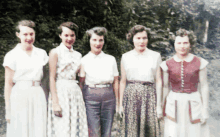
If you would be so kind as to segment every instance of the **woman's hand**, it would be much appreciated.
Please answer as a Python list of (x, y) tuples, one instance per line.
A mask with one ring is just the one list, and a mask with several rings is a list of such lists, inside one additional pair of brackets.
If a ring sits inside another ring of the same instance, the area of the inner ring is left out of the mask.
[(157, 116), (159, 120), (163, 118), (163, 114), (162, 107), (161, 106), (157, 106)]
[(59, 104), (55, 103), (53, 103), (53, 107), (52, 105), (55, 116), (60, 117), (62, 117), (62, 110)]

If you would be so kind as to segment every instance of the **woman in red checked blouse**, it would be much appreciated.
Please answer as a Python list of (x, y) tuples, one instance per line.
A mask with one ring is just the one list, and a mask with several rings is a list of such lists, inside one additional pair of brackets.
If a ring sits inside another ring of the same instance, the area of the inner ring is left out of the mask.
[[(181, 29), (176, 32), (175, 45), (174, 43), (176, 53), (173, 57), (165, 61), (160, 65), (161, 71), (158, 70), (158, 77), (162, 75), (163, 83), (161, 79), (161, 83), (157, 88), (157, 115), (159, 119), (165, 116), (164, 137), (209, 137), (209, 131), (208, 126), (206, 122), (208, 118), (208, 106), (209, 92), (207, 80), (207, 72), (206, 67), (208, 63), (205, 59), (196, 56), (190, 53), (191, 48), (195, 42), (195, 37), (193, 33), (185, 30)], [(162, 106), (164, 106), (163, 113), (162, 110)], [(161, 92), (163, 88), (163, 93)]]

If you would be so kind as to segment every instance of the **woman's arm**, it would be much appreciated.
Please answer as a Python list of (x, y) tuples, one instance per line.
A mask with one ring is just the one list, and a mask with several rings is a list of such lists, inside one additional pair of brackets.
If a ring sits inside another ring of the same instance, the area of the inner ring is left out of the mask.
[(49, 64), (50, 78), (49, 76), (50, 84), (50, 89), (52, 97), (53, 109), (53, 111), (56, 113), (54, 114), (58, 113), (61, 113), (61, 108), (59, 104), (58, 95), (57, 97), (56, 82), (56, 67), (58, 59), (58, 56), (56, 52), (55, 53), (55, 49), (52, 49), (49, 55)]
[(6, 120), (9, 124), (10, 122), (10, 110), (11, 112), (10, 104), (10, 100), (11, 90), (13, 86), (13, 81), (14, 71), (8, 67), (6, 65), (5, 70), (5, 87), (4, 91), (5, 101), (6, 117)]
[(162, 72), (160, 67), (159, 67), (156, 74), (156, 86), (157, 100), (157, 116), (159, 119), (163, 117), (162, 108), (162, 102), (161, 104), (163, 96), (162, 95), (162, 86), (163, 88), (162, 81), (162, 77), (161, 77), (163, 72)]
[(81, 63), (80, 70), (79, 81), (79, 85), (81, 89), (82, 91), (83, 89), (83, 87), (85, 83), (85, 73), (83, 65)]
[(119, 106), (120, 106), (119, 113), (120, 111), (123, 112), (123, 105), (122, 107), (123, 103), (122, 105), (123, 100), (123, 96), (126, 84), (126, 74), (125, 70), (123, 66), (123, 63), (121, 63), (121, 74), (120, 87), (119, 94), (120, 92), (119, 97), (120, 97), (119, 100), (120, 98), (119, 103), (120, 103)]
[(119, 81), (118, 80), (118, 76), (115, 76), (114, 79), (113, 83), (113, 87), (116, 99), (116, 112), (118, 112), (119, 106), (118, 92), (119, 86), (118, 88)]
[(163, 101), (162, 99), (163, 103), (162, 101), (162, 106), (165, 107), (164, 105), (165, 105), (166, 98), (170, 90), (169, 87), (169, 75), (167, 71), (163, 71), (162, 74), (163, 79), (162, 83), (163, 87), (163, 94), (162, 92), (163, 99), (162, 97)]
[(207, 71), (206, 66), (204, 69), (200, 70), (199, 74), (199, 78), (201, 89), (200, 87), (202, 99), (203, 105), (202, 112), (202, 116), (203, 118), (201, 120), (202, 123), (205, 123), (208, 118), (208, 110), (209, 94), (209, 89), (207, 79)]

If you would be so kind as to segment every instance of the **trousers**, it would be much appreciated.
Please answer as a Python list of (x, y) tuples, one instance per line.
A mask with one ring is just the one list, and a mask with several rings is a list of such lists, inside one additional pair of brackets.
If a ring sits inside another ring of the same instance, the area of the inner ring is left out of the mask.
[(106, 87), (100, 88), (90, 87), (87, 85), (85, 85), (83, 89), (83, 95), (85, 103), (86, 109), (87, 119), (88, 123), (89, 135), (91, 137), (110, 137), (111, 135), (111, 131), (112, 125), (115, 109), (116, 103), (112, 85), (110, 87)]

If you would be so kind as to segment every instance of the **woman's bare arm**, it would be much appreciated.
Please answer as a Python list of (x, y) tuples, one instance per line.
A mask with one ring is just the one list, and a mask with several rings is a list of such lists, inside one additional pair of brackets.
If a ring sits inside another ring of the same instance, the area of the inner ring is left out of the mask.
[(53, 110), (56, 111), (61, 111), (61, 107), (60, 107), (58, 98), (57, 94), (56, 83), (56, 67), (58, 59), (58, 56), (56, 52), (55, 53), (55, 49), (53, 49), (50, 51), (49, 58), (49, 64), (50, 78), (49, 76), (50, 84), (50, 89), (52, 97), (53, 106)]
[(122, 107), (123, 103), (122, 105), (123, 100), (123, 96), (126, 85), (126, 73), (123, 65), (121, 62), (121, 74), (120, 87), (119, 94), (120, 92), (119, 97), (120, 100), (119, 101), (120, 105), (119, 103), (120, 109), (119, 111), (123, 111), (123, 105)]
[(209, 88), (207, 80), (207, 69), (205, 68), (201, 70), (200, 70), (199, 74), (199, 78), (201, 89), (200, 87), (202, 99), (203, 105), (202, 114), (203, 118), (201, 122), (204, 123), (205, 123), (208, 118), (208, 110), (209, 94)]
[(10, 108), (11, 110), (10, 105), (10, 100), (11, 90), (13, 86), (13, 81), (14, 71), (8, 67), (6, 65), (5, 70), (5, 86), (4, 91), (5, 101), (6, 115), (6, 119), (9, 124), (10, 122)]
[(118, 94), (119, 86), (118, 88), (119, 81), (118, 80), (118, 76), (115, 76), (114, 79), (113, 83), (113, 87), (116, 99), (116, 112), (118, 112), (119, 106), (119, 98), (118, 100), (119, 97), (118, 96), (119, 92)]

